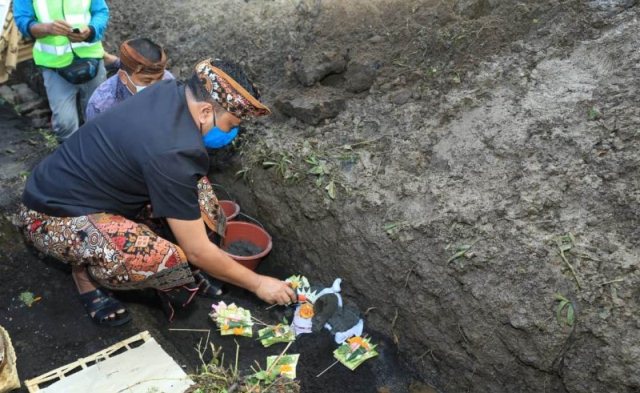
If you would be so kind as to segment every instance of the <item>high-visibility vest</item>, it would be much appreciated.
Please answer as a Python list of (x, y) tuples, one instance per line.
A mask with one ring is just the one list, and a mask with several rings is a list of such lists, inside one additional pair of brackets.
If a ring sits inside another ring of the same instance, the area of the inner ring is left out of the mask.
[[(33, 50), (33, 58), (37, 65), (50, 68), (61, 68), (71, 64), (75, 55), (81, 58), (103, 58), (104, 52), (101, 42), (90, 43), (84, 42), (72, 43), (66, 36), (51, 35), (36, 39)], [(91, 19), (90, 9), (92, 0), (33, 0), (33, 4), (38, 23), (50, 23), (56, 20), (64, 20), (73, 27), (82, 28), (87, 27)]]

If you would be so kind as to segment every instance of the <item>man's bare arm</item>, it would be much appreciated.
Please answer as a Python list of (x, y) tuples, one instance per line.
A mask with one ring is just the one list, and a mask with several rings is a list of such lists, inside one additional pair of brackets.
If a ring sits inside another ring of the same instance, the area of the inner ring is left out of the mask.
[(219, 279), (249, 290), (268, 303), (287, 304), (296, 300), (295, 293), (285, 282), (268, 276), (260, 275), (243, 266), (232, 259), (209, 240), (207, 236), (203, 219), (193, 220), (182, 220), (167, 218), (169, 225), (180, 246), (186, 254), (190, 263)]

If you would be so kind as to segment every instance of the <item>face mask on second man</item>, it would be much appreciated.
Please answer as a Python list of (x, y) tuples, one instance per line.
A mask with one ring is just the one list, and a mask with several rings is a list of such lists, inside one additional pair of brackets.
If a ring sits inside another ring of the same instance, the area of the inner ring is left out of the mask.
[(128, 82), (129, 83), (124, 83), (132, 94), (135, 94), (140, 92), (152, 84), (156, 82), (156, 80), (151, 80), (147, 83), (145, 84), (141, 84), (135, 83), (131, 77), (126, 71), (122, 70), (120, 72), (125, 76)]

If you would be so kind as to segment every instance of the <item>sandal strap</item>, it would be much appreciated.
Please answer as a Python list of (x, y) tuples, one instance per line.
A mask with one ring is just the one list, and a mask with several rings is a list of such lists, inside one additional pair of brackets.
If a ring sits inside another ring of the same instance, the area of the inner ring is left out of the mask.
[(101, 303), (103, 303), (107, 296), (104, 292), (98, 289), (92, 291), (78, 295), (83, 305), (87, 310), (91, 312), (95, 311), (101, 307)]
[[(115, 314), (116, 319), (122, 319), (128, 316), (128, 312), (120, 302), (104, 293), (101, 289), (96, 289), (96, 290), (79, 295), (82, 303), (85, 309), (89, 314), (93, 313), (94, 314), (92, 318), (95, 320), (102, 321), (109, 320), (110, 315)], [(121, 310), (125, 309), (125, 313), (117, 313), (117, 311)]]
[(219, 292), (221, 292), (224, 283), (200, 271), (194, 271), (193, 275), (199, 288), (200, 293), (205, 296), (214, 297), (219, 296)]

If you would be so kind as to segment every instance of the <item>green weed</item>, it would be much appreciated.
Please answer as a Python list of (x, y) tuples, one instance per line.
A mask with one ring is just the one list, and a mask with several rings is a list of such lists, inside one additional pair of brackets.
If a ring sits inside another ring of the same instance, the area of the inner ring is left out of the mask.
[[(279, 377), (277, 373), (273, 373), (269, 370), (260, 375), (262, 379), (255, 378), (255, 374), (244, 376), (240, 373), (238, 367), (240, 347), (236, 341), (236, 347), (235, 362), (231, 365), (225, 365), (224, 356), (221, 352), (222, 348), (216, 346), (208, 340), (204, 345), (201, 340), (195, 348), (202, 364), (195, 374), (191, 374), (190, 377), (195, 383), (184, 393), (226, 393), (230, 392), (245, 393), (253, 392), (254, 393), (297, 393), (301, 390), (297, 381)], [(210, 350), (212, 358), (209, 362), (204, 360), (205, 354)]]
[(409, 223), (406, 221), (398, 221), (396, 222), (391, 222), (384, 225), (383, 228), (385, 232), (392, 240), (396, 240), (398, 238), (400, 231)]
[(33, 295), (35, 294), (34, 293), (27, 291), (21, 293), (19, 297), (20, 301), (28, 307), (30, 307), (36, 302), (42, 299), (38, 296)]
[(563, 327), (573, 327), (575, 320), (575, 309), (573, 303), (561, 294), (557, 293), (555, 295), (555, 300), (559, 302), (556, 308), (556, 318), (559, 325)]
[(41, 130), (40, 133), (43, 138), (44, 138), (45, 142), (45, 146), (48, 150), (52, 151), (56, 149), (58, 147), (59, 143), (56, 137), (53, 133), (43, 130)]
[(328, 194), (331, 199), (335, 199), (336, 197), (336, 188), (335, 181), (333, 180), (331, 180), (327, 185), (325, 188)]
[(471, 254), (469, 252), (474, 245), (479, 241), (477, 240), (476, 240), (470, 244), (464, 244), (457, 246), (454, 254), (447, 260), (447, 264), (459, 258), (464, 257), (471, 257)]
[(242, 169), (238, 170), (235, 174), (236, 178), (240, 178), (244, 181), (249, 182), (251, 178), (251, 168), (249, 167), (244, 166)]
[(560, 236), (555, 239), (556, 245), (559, 251), (559, 254), (564, 263), (566, 264), (573, 276), (579, 289), (583, 288), (582, 287), (576, 271), (567, 258), (566, 253), (570, 252), (575, 245), (575, 239), (572, 233), (567, 233), (566, 235)]
[(588, 119), (588, 120), (593, 121), (600, 119), (602, 116), (598, 109), (595, 107), (591, 107), (588, 111), (587, 115)]
[(292, 170), (290, 166), (293, 164), (292, 157), (287, 153), (279, 153), (279, 156), (276, 158), (263, 161), (262, 164), (263, 168), (267, 169), (271, 168), (275, 168), (276, 173), (286, 180), (299, 180), (300, 176), (296, 171)]

